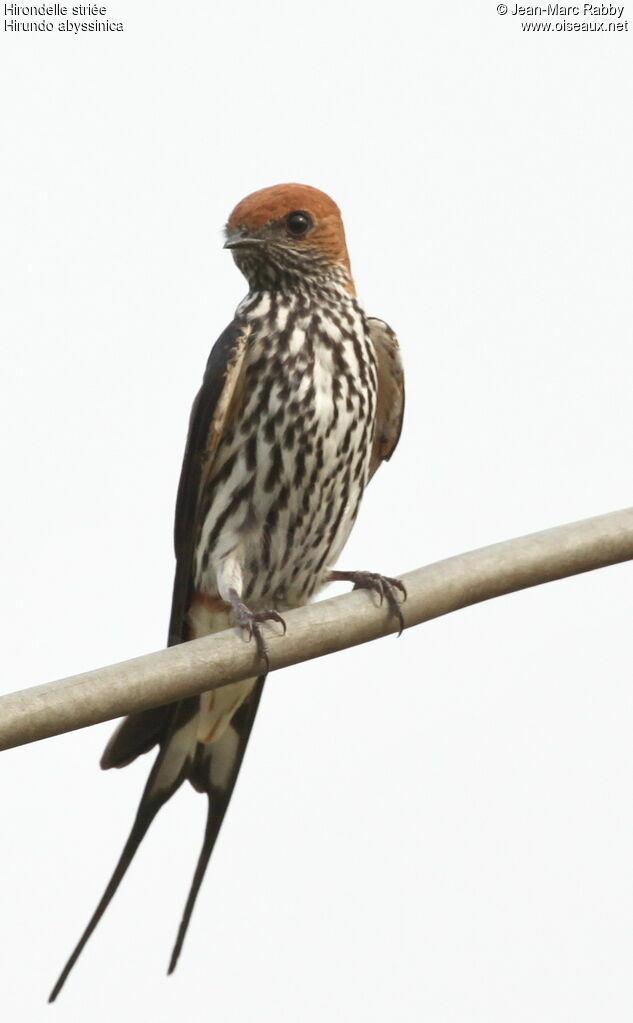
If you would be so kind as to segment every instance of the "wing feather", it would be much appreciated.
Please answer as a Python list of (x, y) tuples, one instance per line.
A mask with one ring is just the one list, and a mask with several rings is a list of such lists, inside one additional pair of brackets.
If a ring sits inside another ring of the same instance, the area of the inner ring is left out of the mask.
[(238, 321), (233, 321), (216, 342), (209, 356), (202, 385), (194, 401), (177, 495), (174, 534), (174, 545), (177, 563), (174, 584), (168, 643), (173, 645), (186, 639), (186, 620), (191, 601), (193, 584), (192, 565), (199, 524), (197, 520), (201, 494), (212, 469), (219, 439), (230, 425), (243, 390), (243, 368), (248, 339), (248, 330)]
[(404, 385), (404, 374), (398, 342), (395, 333), (385, 322), (376, 318), (369, 318), (368, 322), (370, 337), (375, 349), (378, 381), (376, 426), (370, 468), (370, 479), (383, 461), (389, 460), (397, 445), (401, 432), (404, 413), (405, 392)]

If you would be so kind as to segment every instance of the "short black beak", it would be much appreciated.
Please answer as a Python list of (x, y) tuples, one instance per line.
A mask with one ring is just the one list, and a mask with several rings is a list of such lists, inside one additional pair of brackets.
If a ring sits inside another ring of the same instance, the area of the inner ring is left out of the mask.
[(246, 236), (236, 231), (228, 233), (223, 247), (226, 249), (232, 249), (256, 246), (263, 244), (263, 240), (260, 238)]

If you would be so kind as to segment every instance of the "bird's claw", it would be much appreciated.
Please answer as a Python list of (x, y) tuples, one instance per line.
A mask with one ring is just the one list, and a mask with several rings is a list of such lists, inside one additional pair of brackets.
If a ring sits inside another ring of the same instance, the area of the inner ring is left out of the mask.
[(245, 629), (248, 641), (254, 639), (258, 655), (263, 662), (267, 672), (269, 668), (269, 659), (267, 645), (260, 624), (267, 621), (275, 621), (281, 624), (284, 636), (288, 627), (279, 612), (273, 610), (257, 612), (251, 612), (247, 606), (240, 601), (236, 601), (232, 607), (236, 627)]
[[(381, 605), (386, 600), (390, 614), (396, 618), (399, 624), (399, 637), (403, 632), (405, 625), (400, 604), (407, 600), (407, 591), (405, 585), (398, 579), (384, 576), (378, 573), (363, 571), (359, 571), (347, 573), (335, 571), (330, 574), (333, 581), (348, 581), (353, 583), (353, 589), (366, 589), (377, 594)], [(401, 593), (401, 601), (398, 600), (397, 592)]]

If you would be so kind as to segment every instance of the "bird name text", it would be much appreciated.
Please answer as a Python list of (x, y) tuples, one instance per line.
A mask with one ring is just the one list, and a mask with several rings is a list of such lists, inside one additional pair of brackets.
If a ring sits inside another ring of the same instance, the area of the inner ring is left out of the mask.
[(124, 23), (108, 15), (108, 6), (96, 4), (67, 5), (58, 3), (28, 5), (4, 3), (4, 31), (15, 33), (49, 33), (58, 32), (77, 35), (81, 33), (110, 32), (124, 32)]

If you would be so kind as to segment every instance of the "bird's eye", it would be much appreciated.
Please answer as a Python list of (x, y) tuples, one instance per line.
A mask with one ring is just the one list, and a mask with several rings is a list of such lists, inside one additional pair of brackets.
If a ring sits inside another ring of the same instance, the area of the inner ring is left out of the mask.
[(298, 237), (304, 235), (314, 225), (311, 218), (305, 211), (293, 211), (286, 217), (286, 225), (290, 233), (294, 236)]

